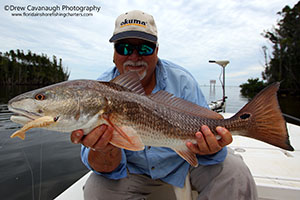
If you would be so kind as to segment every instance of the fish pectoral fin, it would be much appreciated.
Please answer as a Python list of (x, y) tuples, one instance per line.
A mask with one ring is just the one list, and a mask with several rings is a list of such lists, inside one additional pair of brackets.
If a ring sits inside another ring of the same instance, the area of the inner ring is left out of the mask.
[[(139, 151), (144, 149), (145, 147), (145, 146), (140, 137), (132, 127), (126, 126), (118, 127), (114, 125), (113, 127), (114, 129), (112, 138), (110, 142), (111, 144), (120, 148), (121, 148), (133, 151)], [(124, 138), (123, 134), (127, 136)], [(119, 133), (122, 132), (121, 134)]]
[(15, 132), (10, 136), (11, 138), (18, 137), (22, 139), (23, 140), (25, 139), (25, 135), (26, 131), (32, 128), (37, 128), (46, 127), (56, 122), (57, 121), (56, 118), (54, 118), (50, 116), (45, 116), (41, 117), (29, 122), (26, 124), (19, 130)]
[(110, 116), (105, 114), (102, 115), (103, 119), (105, 119), (108, 123), (108, 124), (114, 128), (120, 135), (121, 136), (127, 141), (132, 144), (133, 144), (130, 137), (125, 133), (127, 132), (125, 132), (117, 126), (110, 120)]
[(190, 164), (191, 166), (196, 167), (198, 166), (198, 160), (195, 153), (194, 153), (187, 148), (186, 145), (182, 145), (182, 146), (174, 148), (172, 148), (175, 152)]
[(117, 147), (133, 151), (139, 151), (144, 149), (146, 147), (145, 146), (140, 137), (137, 133), (132, 127), (128, 126), (118, 126), (114, 123), (113, 123), (111, 119), (118, 119), (113, 114), (107, 115), (108, 114), (103, 114), (102, 116), (104, 120), (105, 120), (109, 123), (108, 124), (114, 128), (113, 135), (111, 140), (110, 143)]

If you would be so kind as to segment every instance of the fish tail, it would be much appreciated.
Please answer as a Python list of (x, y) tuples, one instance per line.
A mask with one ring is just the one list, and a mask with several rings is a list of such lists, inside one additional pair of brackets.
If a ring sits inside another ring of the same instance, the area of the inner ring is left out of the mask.
[(286, 150), (292, 151), (295, 149), (291, 146), (290, 142), (286, 124), (281, 112), (277, 98), (277, 92), (281, 83), (278, 82), (271, 85), (263, 90), (258, 94), (254, 98), (254, 99), (247, 104), (234, 116), (231, 118), (240, 121), (248, 121), (245, 126), (240, 134), (241, 135), (260, 140), (264, 142), (268, 143)]

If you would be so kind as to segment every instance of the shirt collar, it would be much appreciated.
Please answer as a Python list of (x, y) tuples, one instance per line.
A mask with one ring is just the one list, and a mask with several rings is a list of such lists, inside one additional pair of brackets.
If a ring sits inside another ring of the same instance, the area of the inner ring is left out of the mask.
[(115, 78), (120, 75), (120, 73), (117, 68), (116, 65), (113, 70), (113, 74), (112, 78)]

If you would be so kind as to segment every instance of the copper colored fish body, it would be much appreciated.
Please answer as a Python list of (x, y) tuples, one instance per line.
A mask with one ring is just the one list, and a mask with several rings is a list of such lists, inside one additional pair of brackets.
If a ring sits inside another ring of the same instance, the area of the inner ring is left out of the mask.
[(146, 96), (137, 74), (133, 72), (121, 75), (109, 82), (101, 82), (90, 80), (77, 80), (64, 82), (22, 94), (9, 101), (9, 109), (17, 114), (10, 119), (17, 123), (24, 124), (23, 128), (11, 136), (25, 138), (25, 133), (28, 129), (38, 127), (65, 132), (70, 132), (77, 129), (83, 129), (87, 133), (97, 126), (104, 123), (108, 124), (114, 128), (113, 136), (110, 143), (118, 147), (134, 151), (144, 150), (145, 145), (150, 146), (168, 147), (172, 149), (193, 166), (197, 166), (198, 162), (195, 154), (186, 147), (187, 140), (196, 143), (195, 134), (202, 125), (208, 125), (215, 135), (217, 126), (222, 126), (228, 129), (232, 134), (245, 136), (257, 139), (287, 150), (294, 150), (290, 144), (285, 121), (281, 114), (276, 95), (280, 83), (275, 83), (262, 91), (250, 102), (231, 118), (225, 119), (219, 114), (174, 96), (166, 91), (162, 91)]

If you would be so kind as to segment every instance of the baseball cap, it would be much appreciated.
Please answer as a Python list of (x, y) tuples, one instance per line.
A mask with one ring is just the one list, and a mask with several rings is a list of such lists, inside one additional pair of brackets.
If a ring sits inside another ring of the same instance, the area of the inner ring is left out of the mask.
[(115, 23), (115, 28), (112, 36), (109, 41), (111, 42), (115, 42), (122, 39), (131, 38), (137, 38), (145, 40), (152, 42), (157, 42), (157, 30), (155, 22), (153, 16), (146, 13), (142, 11), (137, 10), (133, 10), (120, 15), (116, 20)]

